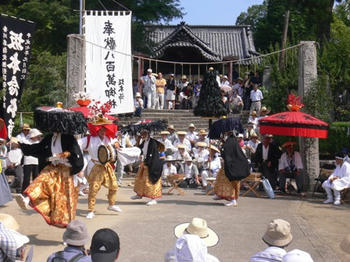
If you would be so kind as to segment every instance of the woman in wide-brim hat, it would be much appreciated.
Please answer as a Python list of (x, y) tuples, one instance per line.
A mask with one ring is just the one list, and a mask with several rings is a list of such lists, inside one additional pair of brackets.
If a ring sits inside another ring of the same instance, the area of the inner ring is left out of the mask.
[(183, 223), (176, 226), (174, 230), (175, 236), (178, 238), (185, 234), (192, 234), (197, 235), (203, 240), (207, 247), (211, 247), (216, 245), (219, 241), (219, 238), (215, 231), (208, 227), (206, 220), (205, 220), (201, 218), (193, 218), (191, 222)]
[(37, 157), (39, 161), (39, 175), (27, 188), (24, 193), (16, 196), (16, 200), (21, 208), (26, 209), (30, 206), (40, 214), (49, 225), (60, 227), (66, 227), (75, 217), (79, 188), (74, 182), (74, 176), (79, 173), (83, 168), (84, 164), (82, 152), (74, 136), (77, 134), (84, 134), (87, 130), (86, 120), (81, 112), (75, 112), (68, 110), (62, 108), (62, 104), (58, 102), (57, 107), (47, 107), (37, 108), (34, 113), (35, 124), (38, 129), (51, 133), (45, 136), (40, 143), (31, 145), (20, 143), (14, 140), (10, 143), (15, 147), (21, 148), (23, 154)]

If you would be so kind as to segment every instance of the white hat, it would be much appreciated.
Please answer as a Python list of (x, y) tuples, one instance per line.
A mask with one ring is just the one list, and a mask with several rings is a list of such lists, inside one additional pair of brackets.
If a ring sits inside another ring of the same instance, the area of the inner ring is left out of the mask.
[(175, 161), (171, 155), (168, 155), (165, 160), (166, 162), (170, 162)]
[(34, 128), (32, 129), (31, 129), (29, 133), (29, 137), (32, 138), (36, 137), (40, 135), (42, 135), (42, 134), (38, 129)]
[(201, 218), (193, 218), (191, 222), (192, 223), (184, 223), (179, 225), (175, 227), (175, 236), (179, 238), (180, 237), (185, 234), (192, 234), (196, 235), (200, 237), (208, 247), (214, 246), (218, 243), (219, 239), (217, 234), (211, 229), (207, 226), (207, 221)]
[(224, 79), (228, 79), (227, 75), (224, 75), (223, 77)]
[(4, 224), (3, 225), (9, 229), (15, 230), (15, 231), (19, 230), (19, 226), (17, 222), (14, 217), (8, 214), (2, 213), (0, 213), (0, 222)]
[(136, 99), (137, 97), (141, 97), (141, 94), (138, 92), (137, 91), (135, 95)]
[(189, 126), (189, 128), (195, 128), (195, 126), (192, 122)]
[(244, 137), (242, 133), (240, 133), (240, 135), (239, 133), (237, 137), (239, 138), (243, 138)]
[(309, 253), (306, 252), (298, 249), (294, 249), (283, 256), (282, 261), (283, 262), (313, 262), (313, 260)]
[(291, 231), (290, 223), (282, 219), (273, 219), (269, 224), (265, 233), (262, 238), (268, 244), (272, 246), (283, 247), (289, 245), (293, 238)]
[(184, 161), (188, 162), (192, 162), (193, 161), (191, 157), (186, 155), (184, 159)]
[(152, 69), (150, 68), (148, 69), (147, 70), (148, 73), (152, 73)]
[(209, 254), (207, 248), (203, 242), (199, 237), (195, 235), (191, 235), (187, 234), (182, 236), (177, 240), (175, 245), (173, 249), (166, 254), (165, 261), (180, 262), (186, 262), (190, 261), (201, 262), (214, 261), (218, 261), (216, 258)]

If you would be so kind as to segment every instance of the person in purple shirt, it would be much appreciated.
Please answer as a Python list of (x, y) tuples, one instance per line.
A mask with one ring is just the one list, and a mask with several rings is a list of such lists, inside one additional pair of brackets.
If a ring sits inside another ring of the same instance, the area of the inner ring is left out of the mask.
[(84, 246), (89, 242), (90, 238), (85, 223), (78, 220), (72, 220), (68, 225), (63, 235), (63, 240), (68, 246), (62, 251), (56, 252), (51, 255), (47, 260), (47, 262), (92, 262), (91, 257), (87, 253)]

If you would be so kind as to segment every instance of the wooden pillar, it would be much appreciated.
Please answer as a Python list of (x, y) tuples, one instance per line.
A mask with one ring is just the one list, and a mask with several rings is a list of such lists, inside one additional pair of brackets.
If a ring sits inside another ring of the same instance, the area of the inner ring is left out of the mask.
[(232, 76), (233, 68), (233, 64), (231, 61), (229, 64), (229, 72), (228, 79), (229, 77), (229, 82), (232, 83), (232, 79), (233, 81)]

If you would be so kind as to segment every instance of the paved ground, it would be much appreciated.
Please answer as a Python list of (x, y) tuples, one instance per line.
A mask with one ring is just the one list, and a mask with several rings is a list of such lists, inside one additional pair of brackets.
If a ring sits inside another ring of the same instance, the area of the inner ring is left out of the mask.
[[(296, 198), (282, 197), (272, 200), (265, 198), (246, 197), (240, 198), (238, 208), (222, 206), (222, 201), (216, 201), (197, 190), (187, 190), (185, 196), (171, 195), (164, 195), (157, 206), (145, 207), (146, 199), (133, 201), (128, 198), (133, 194), (131, 187), (122, 187), (118, 193), (119, 204), (124, 213), (118, 214), (107, 211), (106, 190), (101, 190), (98, 196), (96, 217), (92, 220), (87, 220), (83, 217), (87, 214), (87, 199), (80, 199), (78, 204), (77, 217), (87, 223), (91, 235), (100, 227), (111, 227), (119, 233), (121, 240), (121, 248), (120, 261), (128, 262), (149, 261), (156, 262), (164, 261), (163, 257), (167, 250), (171, 248), (175, 241), (173, 230), (176, 225), (184, 222), (188, 222), (195, 216), (205, 218), (212, 229), (217, 232), (220, 238), (218, 245), (209, 249), (210, 253), (216, 256), (222, 261), (247, 261), (252, 254), (267, 247), (260, 239), (268, 222), (274, 218), (282, 218), (291, 222), (294, 239), (289, 249), (297, 248), (308, 251), (317, 262), (325, 261), (329, 262), (350, 261), (350, 256), (346, 256), (339, 248), (339, 243), (346, 233), (350, 233), (350, 207), (346, 205), (341, 207), (327, 206), (321, 204), (321, 199), (305, 200), (301, 201)], [(62, 248), (62, 229), (47, 226), (41, 217), (33, 211), (24, 212), (17, 207), (14, 201), (4, 207), (0, 208), (0, 212), (8, 213), (16, 217), (21, 227), (20, 231), (29, 236), (35, 248), (35, 262), (45, 261), (49, 254)]]

